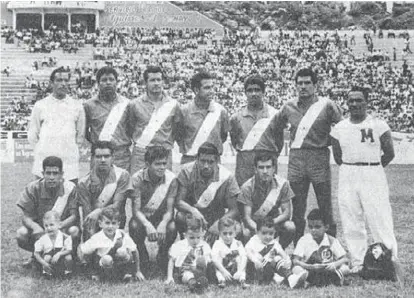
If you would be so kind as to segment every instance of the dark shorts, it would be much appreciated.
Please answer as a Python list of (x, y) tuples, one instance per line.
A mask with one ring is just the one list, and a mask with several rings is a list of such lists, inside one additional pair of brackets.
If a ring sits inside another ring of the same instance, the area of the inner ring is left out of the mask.
[(261, 283), (267, 284), (273, 281), (274, 274), (276, 273), (281, 276), (286, 277), (287, 277), (291, 274), (291, 270), (289, 269), (282, 268), (278, 268), (278, 263), (274, 264), (273, 263), (269, 263), (264, 266), (262, 270), (256, 270), (254, 263), (249, 260), (247, 261), (246, 270), (246, 279), (250, 281), (257, 281)]
[(339, 285), (340, 281), (340, 279), (338, 275), (334, 272), (330, 271), (321, 271), (323, 272), (310, 271), (307, 280), (309, 284), (317, 287), (322, 287), (330, 285)]
[(320, 149), (291, 149), (289, 154), (288, 173), (288, 180), (292, 182), (300, 182), (306, 180), (308, 180), (314, 183), (320, 183), (328, 181), (331, 179), (330, 170), (330, 152), (328, 148), (324, 148)]

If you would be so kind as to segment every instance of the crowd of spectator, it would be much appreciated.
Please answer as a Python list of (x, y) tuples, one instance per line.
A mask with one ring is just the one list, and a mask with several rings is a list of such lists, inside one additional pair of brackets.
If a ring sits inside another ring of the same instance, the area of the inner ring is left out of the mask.
[(2, 125), (2, 129), (7, 130), (12, 130), (23, 131), (27, 130), (28, 126), (28, 118), (30, 115), (33, 104), (26, 101), (24, 96), (21, 96), (21, 98), (17, 98), (10, 103), (3, 120)]
[(65, 52), (72, 53), (76, 53), (80, 47), (84, 46), (85, 43), (92, 43), (93, 34), (88, 34), (84, 31), (77, 30), (70, 32), (57, 26), (52, 23), (47, 29), (43, 30), (36, 28), (19, 29), (15, 30), (8, 28), (2, 28), (2, 37), (5, 37), (7, 43), (15, 43), (18, 47), (22, 46), (29, 52), (34, 52), (49, 53), (54, 50), (61, 49)]
[[(217, 42), (213, 32), (192, 31), (186, 30), (179, 32), (167, 29), (139, 30), (132, 32), (126, 29), (114, 30), (99, 29), (93, 37), (91, 43), (95, 45), (94, 60), (77, 64), (71, 71), (75, 79), (75, 87), (70, 90), (70, 95), (85, 101), (97, 93), (95, 73), (104, 64), (115, 67), (119, 73), (118, 92), (132, 99), (137, 97), (144, 92), (143, 72), (148, 64), (162, 65), (166, 75), (165, 89), (170, 96), (184, 103), (191, 99), (193, 95), (189, 85), (189, 79), (196, 70), (203, 68), (215, 74), (217, 81), (216, 87), (217, 101), (221, 102), (231, 115), (245, 103), (243, 81), (247, 76), (256, 73), (262, 75), (267, 80), (266, 97), (270, 104), (279, 109), (287, 100), (295, 98), (294, 75), (298, 68), (311, 67), (317, 71), (319, 79), (319, 95), (330, 97), (339, 103), (347, 115), (346, 94), (351, 85), (369, 86), (372, 91), (370, 95), (372, 112), (388, 121), (392, 129), (403, 132), (414, 132), (413, 111), (414, 93), (413, 74), (405, 63), (402, 68), (395, 67), (386, 59), (371, 59), (372, 55), (388, 57), (389, 53), (383, 52), (379, 49), (374, 49), (372, 54), (355, 55), (349, 47), (349, 36), (340, 31), (330, 33), (273, 31), (265, 40), (256, 31), (227, 34), (222, 42)], [(149, 42), (146, 37), (152, 38)]]

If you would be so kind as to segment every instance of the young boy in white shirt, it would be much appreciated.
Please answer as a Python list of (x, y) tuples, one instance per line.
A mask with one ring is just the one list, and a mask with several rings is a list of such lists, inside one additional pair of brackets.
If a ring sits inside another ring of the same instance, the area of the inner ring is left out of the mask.
[(271, 218), (266, 217), (262, 220), (257, 221), (257, 234), (252, 237), (246, 245), (245, 247), (248, 259), (247, 271), (249, 277), (261, 283), (270, 283), (273, 279), (279, 286), (283, 282), (287, 282), (291, 288), (298, 288), (303, 286), (307, 277), (307, 272), (305, 271), (298, 272), (298, 274), (292, 274), (291, 267), (292, 264), (290, 258), (282, 248), (276, 239), (276, 228)]
[(36, 241), (34, 247), (34, 256), (38, 263), (42, 266), (43, 270), (42, 272), (44, 276), (49, 277), (63, 274), (66, 276), (71, 274), (73, 265), (72, 256), (72, 238), (59, 230), (60, 220), (60, 215), (55, 211), (51, 210), (51, 211), (46, 212), (43, 218), (43, 223), (45, 231), (45, 234)]
[(226, 282), (236, 281), (240, 283), (243, 288), (247, 288), (246, 279), (246, 272), (247, 256), (243, 245), (240, 241), (235, 239), (237, 232), (237, 222), (230, 218), (223, 218), (218, 221), (219, 239), (215, 241), (212, 250), (212, 260), (216, 270), (216, 276), (218, 281), (219, 287), (223, 288), (226, 286)]
[(348, 260), (345, 251), (337, 239), (325, 233), (329, 227), (326, 223), (319, 209), (313, 209), (308, 215), (307, 219), (310, 232), (299, 239), (293, 255), (293, 267), (292, 271), (298, 274), (305, 271), (308, 275), (307, 281), (310, 285), (321, 286), (326, 286), (332, 284), (342, 286), (344, 282), (344, 276), (349, 273)]
[(184, 239), (174, 243), (171, 247), (169, 253), (169, 259), (166, 284), (174, 284), (174, 270), (177, 281), (188, 285), (191, 292), (201, 293), (208, 287), (207, 270), (211, 262), (211, 249), (207, 242), (203, 240), (205, 230), (201, 219), (197, 219), (191, 216), (187, 216), (185, 224), (186, 224), (186, 230), (184, 234), (185, 238)]
[(85, 257), (89, 257), (89, 260), (92, 266), (92, 279), (98, 282), (101, 278), (110, 279), (119, 279), (120, 276), (124, 282), (130, 281), (134, 274), (134, 278), (141, 281), (145, 279), (140, 270), (139, 256), (136, 245), (127, 233), (119, 229), (120, 221), (120, 215), (117, 209), (111, 207), (107, 207), (102, 209), (101, 213), (98, 220), (101, 231), (95, 234), (87, 241), (78, 247), (79, 260), (85, 260)]

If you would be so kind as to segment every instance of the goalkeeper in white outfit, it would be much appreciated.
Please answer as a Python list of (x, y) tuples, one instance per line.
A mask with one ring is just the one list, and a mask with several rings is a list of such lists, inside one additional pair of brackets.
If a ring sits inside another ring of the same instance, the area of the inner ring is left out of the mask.
[[(374, 242), (381, 242), (392, 251), (394, 265), (397, 265), (397, 244), (394, 232), (391, 206), (389, 200), (389, 190), (384, 169), (394, 157), (394, 151), (390, 128), (384, 120), (377, 119), (367, 114), (368, 92), (365, 88), (353, 87), (348, 96), (348, 102), (350, 117), (339, 122), (331, 131), (333, 152), (336, 163), (340, 165), (338, 193), (339, 210), (342, 221), (344, 236), (349, 250), (352, 263), (351, 273), (358, 273), (362, 270), (362, 266), (367, 247), (367, 234), (365, 224), (365, 218), (372, 234)], [(400, 267), (396, 266), (397, 272)]]

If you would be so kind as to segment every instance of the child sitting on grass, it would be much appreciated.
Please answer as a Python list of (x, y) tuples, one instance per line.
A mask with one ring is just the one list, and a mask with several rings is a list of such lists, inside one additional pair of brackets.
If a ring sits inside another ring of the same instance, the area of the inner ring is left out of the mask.
[(307, 280), (310, 285), (321, 286), (326, 286), (330, 284), (338, 285), (343, 285), (344, 281), (344, 276), (349, 273), (348, 261), (345, 251), (337, 239), (325, 233), (329, 227), (326, 223), (319, 209), (313, 209), (308, 215), (307, 219), (310, 232), (299, 239), (293, 255), (293, 272), (297, 273), (304, 272), (308, 275)]
[(35, 243), (34, 250), (34, 256), (38, 263), (42, 266), (43, 270), (42, 272), (44, 276), (49, 277), (63, 274), (66, 276), (71, 274), (73, 265), (71, 253), (72, 253), (72, 238), (59, 230), (60, 222), (60, 215), (55, 211), (52, 210), (45, 213), (43, 220), (44, 230), (45, 228), (45, 234), (38, 239)]
[(92, 279), (98, 282), (101, 278), (110, 279), (119, 279), (120, 276), (123, 281), (127, 282), (131, 280), (133, 276), (137, 279), (141, 281), (145, 279), (140, 270), (140, 266), (139, 257), (136, 245), (127, 233), (119, 229), (120, 217), (118, 210), (112, 207), (107, 207), (102, 209), (101, 213), (98, 220), (99, 226), (102, 230), (95, 234), (83, 244), (78, 247), (78, 254), (81, 261), (86, 260), (85, 257), (89, 258), (89, 262), (92, 266)]
[(259, 282), (260, 283), (270, 283), (273, 279), (279, 286), (283, 282), (287, 282), (291, 288), (298, 288), (304, 285), (307, 275), (308, 274), (304, 271), (294, 275), (291, 270), (291, 260), (276, 239), (276, 228), (273, 222), (273, 219), (267, 217), (257, 222), (257, 234), (251, 238), (245, 247), (248, 259), (247, 271), (250, 278)]
[(235, 239), (237, 232), (237, 222), (230, 218), (223, 218), (218, 221), (219, 239), (215, 241), (212, 250), (212, 260), (216, 268), (216, 276), (220, 287), (223, 288), (226, 286), (226, 282), (236, 281), (240, 283), (243, 289), (247, 287), (246, 280), (246, 271), (247, 256), (243, 244), (239, 241)]
[(174, 284), (174, 270), (177, 281), (188, 285), (191, 292), (203, 293), (201, 292), (208, 287), (207, 270), (211, 268), (209, 265), (211, 261), (211, 248), (203, 239), (205, 232), (202, 220), (193, 217), (189, 215), (186, 219), (186, 227), (184, 235), (184, 239), (174, 243), (171, 247), (169, 253), (169, 259), (166, 284)]

